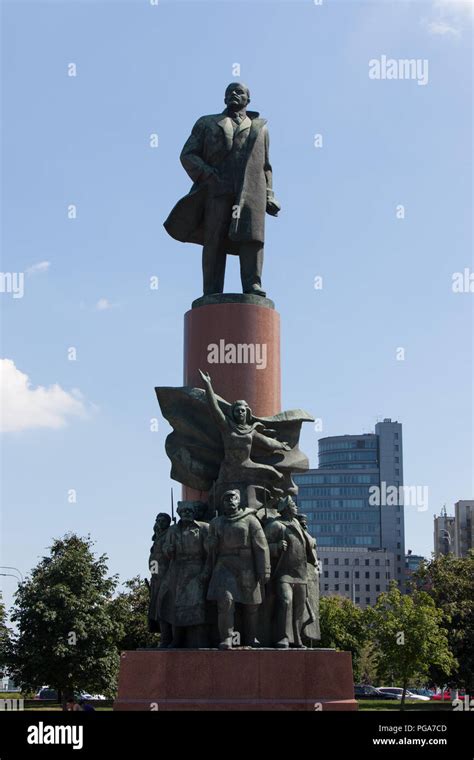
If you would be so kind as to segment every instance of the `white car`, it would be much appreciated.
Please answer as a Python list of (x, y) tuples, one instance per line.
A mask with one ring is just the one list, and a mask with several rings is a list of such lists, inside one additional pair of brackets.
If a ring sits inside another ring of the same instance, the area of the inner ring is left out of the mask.
[[(403, 689), (399, 687), (377, 687), (378, 690), (385, 693), (389, 693), (394, 694), (397, 698), (401, 700), (403, 693)], [(406, 699), (411, 699), (421, 701), (430, 701), (429, 697), (413, 693), (408, 690), (406, 692)]]

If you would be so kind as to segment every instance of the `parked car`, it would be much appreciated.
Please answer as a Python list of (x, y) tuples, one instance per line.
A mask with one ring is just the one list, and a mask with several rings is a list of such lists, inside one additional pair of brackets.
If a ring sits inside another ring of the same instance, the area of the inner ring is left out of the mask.
[(55, 690), (47, 686), (43, 686), (36, 694), (34, 698), (36, 700), (53, 700), (58, 701), (58, 692)]
[(433, 700), (439, 700), (450, 701), (451, 699), (451, 692), (449, 689), (445, 689), (444, 692), (441, 691), (433, 694), (431, 698)]
[[(377, 687), (378, 690), (384, 693), (390, 693), (394, 695), (401, 701), (403, 693), (403, 689), (399, 687)], [(430, 699), (429, 697), (420, 695), (412, 693), (407, 689), (405, 697), (408, 699), (412, 699), (420, 701), (429, 701)]]
[(395, 695), (383, 693), (376, 688), (370, 685), (354, 685), (354, 693), (356, 699), (398, 699)]
[[(58, 700), (58, 694), (56, 690), (51, 688), (48, 686), (43, 686), (35, 695), (34, 699), (43, 700)], [(87, 692), (76, 692), (74, 695), (76, 701), (82, 700), (89, 701), (99, 700), (101, 701), (107, 699), (104, 695), (98, 694), (93, 695)]]
[(426, 697), (430, 700), (432, 698), (435, 692), (433, 690), (421, 688), (410, 688), (409, 690), (412, 694)]

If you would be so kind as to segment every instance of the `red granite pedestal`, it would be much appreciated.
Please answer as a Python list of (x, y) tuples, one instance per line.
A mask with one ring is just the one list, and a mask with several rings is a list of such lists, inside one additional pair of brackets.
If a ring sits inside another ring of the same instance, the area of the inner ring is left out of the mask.
[(117, 697), (113, 710), (130, 711), (184, 711), (352, 711), (358, 709), (354, 696), (351, 656), (349, 652), (319, 649), (295, 650), (275, 650), (271, 649), (223, 651), (213, 650), (157, 650), (128, 651), (122, 653)]
[[(185, 313), (184, 328), (183, 382), (185, 386), (204, 387), (198, 370), (209, 373), (215, 393), (231, 402), (240, 399), (246, 400), (255, 416), (262, 417), (273, 416), (281, 411), (280, 328), (280, 317), (270, 299), (244, 294), (226, 294), (213, 296), (204, 296), (193, 302), (192, 309)], [(185, 499), (207, 499), (207, 495), (184, 485), (182, 494)]]

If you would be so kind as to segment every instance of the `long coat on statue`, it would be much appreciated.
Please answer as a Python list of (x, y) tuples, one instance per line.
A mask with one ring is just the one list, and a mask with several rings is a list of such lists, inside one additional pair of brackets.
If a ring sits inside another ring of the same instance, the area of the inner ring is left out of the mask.
[(209, 527), (209, 535), (217, 538), (217, 546), (210, 554), (208, 560), (212, 570), (207, 596), (207, 600), (220, 600), (226, 592), (230, 592), (234, 602), (245, 604), (260, 604), (262, 600), (262, 591), (259, 579), (269, 580), (270, 574), (270, 559), (268, 545), (260, 522), (250, 510), (240, 510), (235, 516), (220, 515), (212, 520)]
[(204, 245), (204, 218), (207, 193), (219, 194), (219, 180), (203, 180), (203, 174), (208, 166), (219, 169), (232, 149), (234, 140), (246, 140), (243, 149), (243, 160), (239, 161), (235, 182), (235, 205), (239, 206), (238, 218), (231, 218), (228, 236), (228, 253), (238, 253), (238, 244), (244, 242), (264, 242), (264, 227), (267, 199), (272, 197), (272, 171), (269, 159), (269, 137), (265, 119), (259, 117), (257, 112), (248, 111), (246, 117), (241, 123), (234, 134), (230, 118), (226, 112), (202, 117), (196, 122), (180, 156), (182, 164), (194, 183), (188, 195), (179, 200), (164, 223), (164, 227), (173, 238), (181, 242), (190, 242)]

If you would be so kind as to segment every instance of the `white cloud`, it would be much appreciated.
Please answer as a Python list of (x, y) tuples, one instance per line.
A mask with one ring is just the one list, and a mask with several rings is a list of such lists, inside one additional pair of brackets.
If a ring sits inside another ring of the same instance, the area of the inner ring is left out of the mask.
[(461, 36), (463, 30), (469, 22), (469, 18), (473, 16), (474, 8), (474, 0), (432, 0), (432, 14), (430, 18), (423, 18), (422, 23), (428, 33), (434, 36), (442, 36), (446, 37), (453, 36), (457, 37)]
[(105, 298), (100, 298), (96, 304), (95, 306), (95, 310), (100, 311), (108, 310), (112, 308), (113, 308), (113, 304), (110, 302)]
[(472, 12), (474, 7), (474, 0), (434, 0), (434, 4), (435, 8), (448, 9), (455, 11), (468, 12)]
[(461, 32), (459, 28), (454, 27), (453, 25), (441, 20), (436, 21), (432, 21), (427, 23), (428, 32), (435, 36), (437, 35), (442, 36), (447, 35), (460, 36)]
[(26, 273), (30, 275), (34, 274), (48, 271), (50, 267), (50, 261), (42, 261), (31, 266), (26, 269)]
[(80, 392), (76, 389), (69, 392), (65, 391), (57, 384), (47, 387), (39, 386), (33, 389), (28, 376), (17, 368), (11, 359), (0, 359), (0, 431), (5, 432), (15, 432), (40, 428), (57, 429), (64, 427), (67, 423), (67, 419), (72, 416), (85, 416), (86, 412)]

